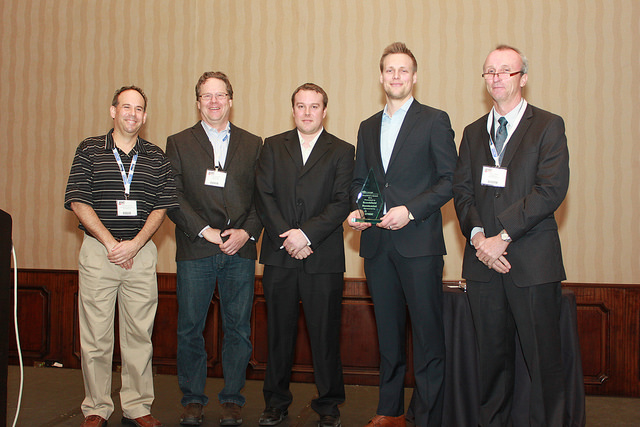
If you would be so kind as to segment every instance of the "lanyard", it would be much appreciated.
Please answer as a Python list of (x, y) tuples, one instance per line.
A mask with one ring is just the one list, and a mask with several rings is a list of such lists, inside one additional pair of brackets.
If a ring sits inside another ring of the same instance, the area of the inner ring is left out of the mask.
[(125, 190), (125, 196), (128, 197), (136, 163), (137, 163), (138, 154), (136, 153), (133, 157), (131, 164), (130, 165), (129, 172), (127, 175), (125, 172), (123, 163), (119, 154), (117, 148), (113, 148), (113, 152), (117, 163), (118, 163), (119, 169), (122, 176), (123, 181)]
[[(504, 151), (506, 147), (508, 141), (506, 140), (502, 148), (500, 153), (497, 153), (497, 150), (493, 141), (493, 137), (495, 134), (495, 108), (492, 112), (490, 132), (489, 129), (489, 123), (487, 123), (487, 129), (489, 132), (490, 139), (489, 143), (492, 157), (493, 157), (496, 166), (500, 168), (500, 157)], [(511, 117), (512, 127), (512, 132), (515, 132), (516, 128), (520, 121), (524, 113), (523, 108), (527, 102), (522, 98), (518, 107), (518, 111)], [(512, 114), (513, 111), (509, 113), (506, 115)], [(508, 138), (510, 140), (510, 134)]]

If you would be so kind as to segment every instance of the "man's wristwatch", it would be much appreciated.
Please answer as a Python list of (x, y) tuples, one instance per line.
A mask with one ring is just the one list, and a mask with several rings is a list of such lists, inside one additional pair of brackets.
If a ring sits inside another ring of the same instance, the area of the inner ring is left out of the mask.
[(511, 244), (512, 240), (509, 235), (506, 231), (507, 230), (503, 230), (500, 235), (501, 239), (506, 242)]

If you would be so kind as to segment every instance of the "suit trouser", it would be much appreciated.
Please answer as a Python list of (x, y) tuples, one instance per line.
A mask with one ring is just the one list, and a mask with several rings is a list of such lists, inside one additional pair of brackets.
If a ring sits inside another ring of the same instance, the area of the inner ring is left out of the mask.
[(530, 408), (530, 426), (544, 426), (551, 427), (562, 426), (564, 409), (564, 389), (560, 329), (561, 283), (552, 283), (526, 287), (517, 287), (509, 274), (503, 275), (495, 273), (489, 282), (467, 282), (467, 290), (478, 341), (480, 382), (481, 387), (479, 421), (480, 426), (508, 426), (512, 424), (511, 416), (515, 375), (516, 337), (517, 333), (531, 381)]
[(315, 381), (318, 391), (318, 397), (311, 402), (312, 409), (321, 415), (339, 415), (338, 405), (344, 402), (345, 397), (340, 350), (341, 307), (343, 288), (343, 273), (309, 274), (300, 269), (279, 267), (264, 265), (263, 284), (267, 308), (268, 334), (268, 358), (263, 391), (266, 406), (286, 409), (292, 403), (292, 396), (289, 387), (296, 342), (300, 300), (302, 304), (311, 346)]
[(412, 326), (415, 387), (414, 392), (414, 410), (416, 426), (441, 426), (444, 396), (445, 350), (443, 318), (443, 299), (442, 282), (443, 256), (432, 256), (408, 258), (399, 254), (389, 236), (383, 236), (378, 251), (374, 257), (363, 261), (369, 289), (373, 300), (378, 334), (380, 357), (380, 387), (377, 414), (396, 417), (404, 414), (404, 380), (406, 368), (406, 314), (408, 306)]
[(149, 414), (154, 397), (152, 370), (152, 348), (151, 337), (158, 299), (156, 274), (157, 252), (155, 244), (150, 240), (135, 256), (132, 269), (126, 270), (108, 261), (106, 248), (96, 239), (85, 235), (79, 257), (79, 321), (81, 345), (81, 362), (84, 381), (85, 393), (82, 409), (84, 415), (99, 415), (107, 420), (113, 412), (114, 406), (111, 396), (112, 362), (114, 343), (114, 323), (116, 297), (118, 302), (119, 328), (122, 369), (121, 373), (122, 383), (120, 396), (123, 413), (127, 418), (137, 418)]

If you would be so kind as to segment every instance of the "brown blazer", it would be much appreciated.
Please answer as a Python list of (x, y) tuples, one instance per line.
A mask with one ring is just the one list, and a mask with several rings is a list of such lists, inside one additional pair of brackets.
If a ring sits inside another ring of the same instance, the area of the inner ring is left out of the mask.
[(221, 253), (218, 245), (213, 244), (198, 236), (201, 230), (208, 225), (222, 230), (232, 228), (246, 230), (254, 239), (250, 239), (237, 253), (242, 258), (257, 259), (256, 244), (262, 230), (262, 225), (256, 213), (254, 202), (255, 170), (262, 143), (261, 138), (231, 124), (228, 150), (224, 169), (227, 175), (224, 189), (204, 185), (206, 170), (214, 167), (213, 149), (200, 121), (193, 126), (167, 138), (166, 152), (171, 162), (175, 180), (180, 208), (168, 213), (169, 218), (176, 224), (176, 242), (177, 248), (176, 261), (197, 259)]

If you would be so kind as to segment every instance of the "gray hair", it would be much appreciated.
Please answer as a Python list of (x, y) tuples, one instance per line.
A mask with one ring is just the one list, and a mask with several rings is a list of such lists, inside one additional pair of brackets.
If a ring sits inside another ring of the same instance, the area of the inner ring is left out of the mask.
[(529, 64), (528, 60), (524, 54), (518, 49), (514, 47), (508, 45), (502, 44), (503, 45), (499, 45), (494, 49), (497, 50), (511, 50), (515, 52), (520, 56), (522, 64), (522, 66), (521, 70), (522, 74), (527, 74), (528, 72)]

